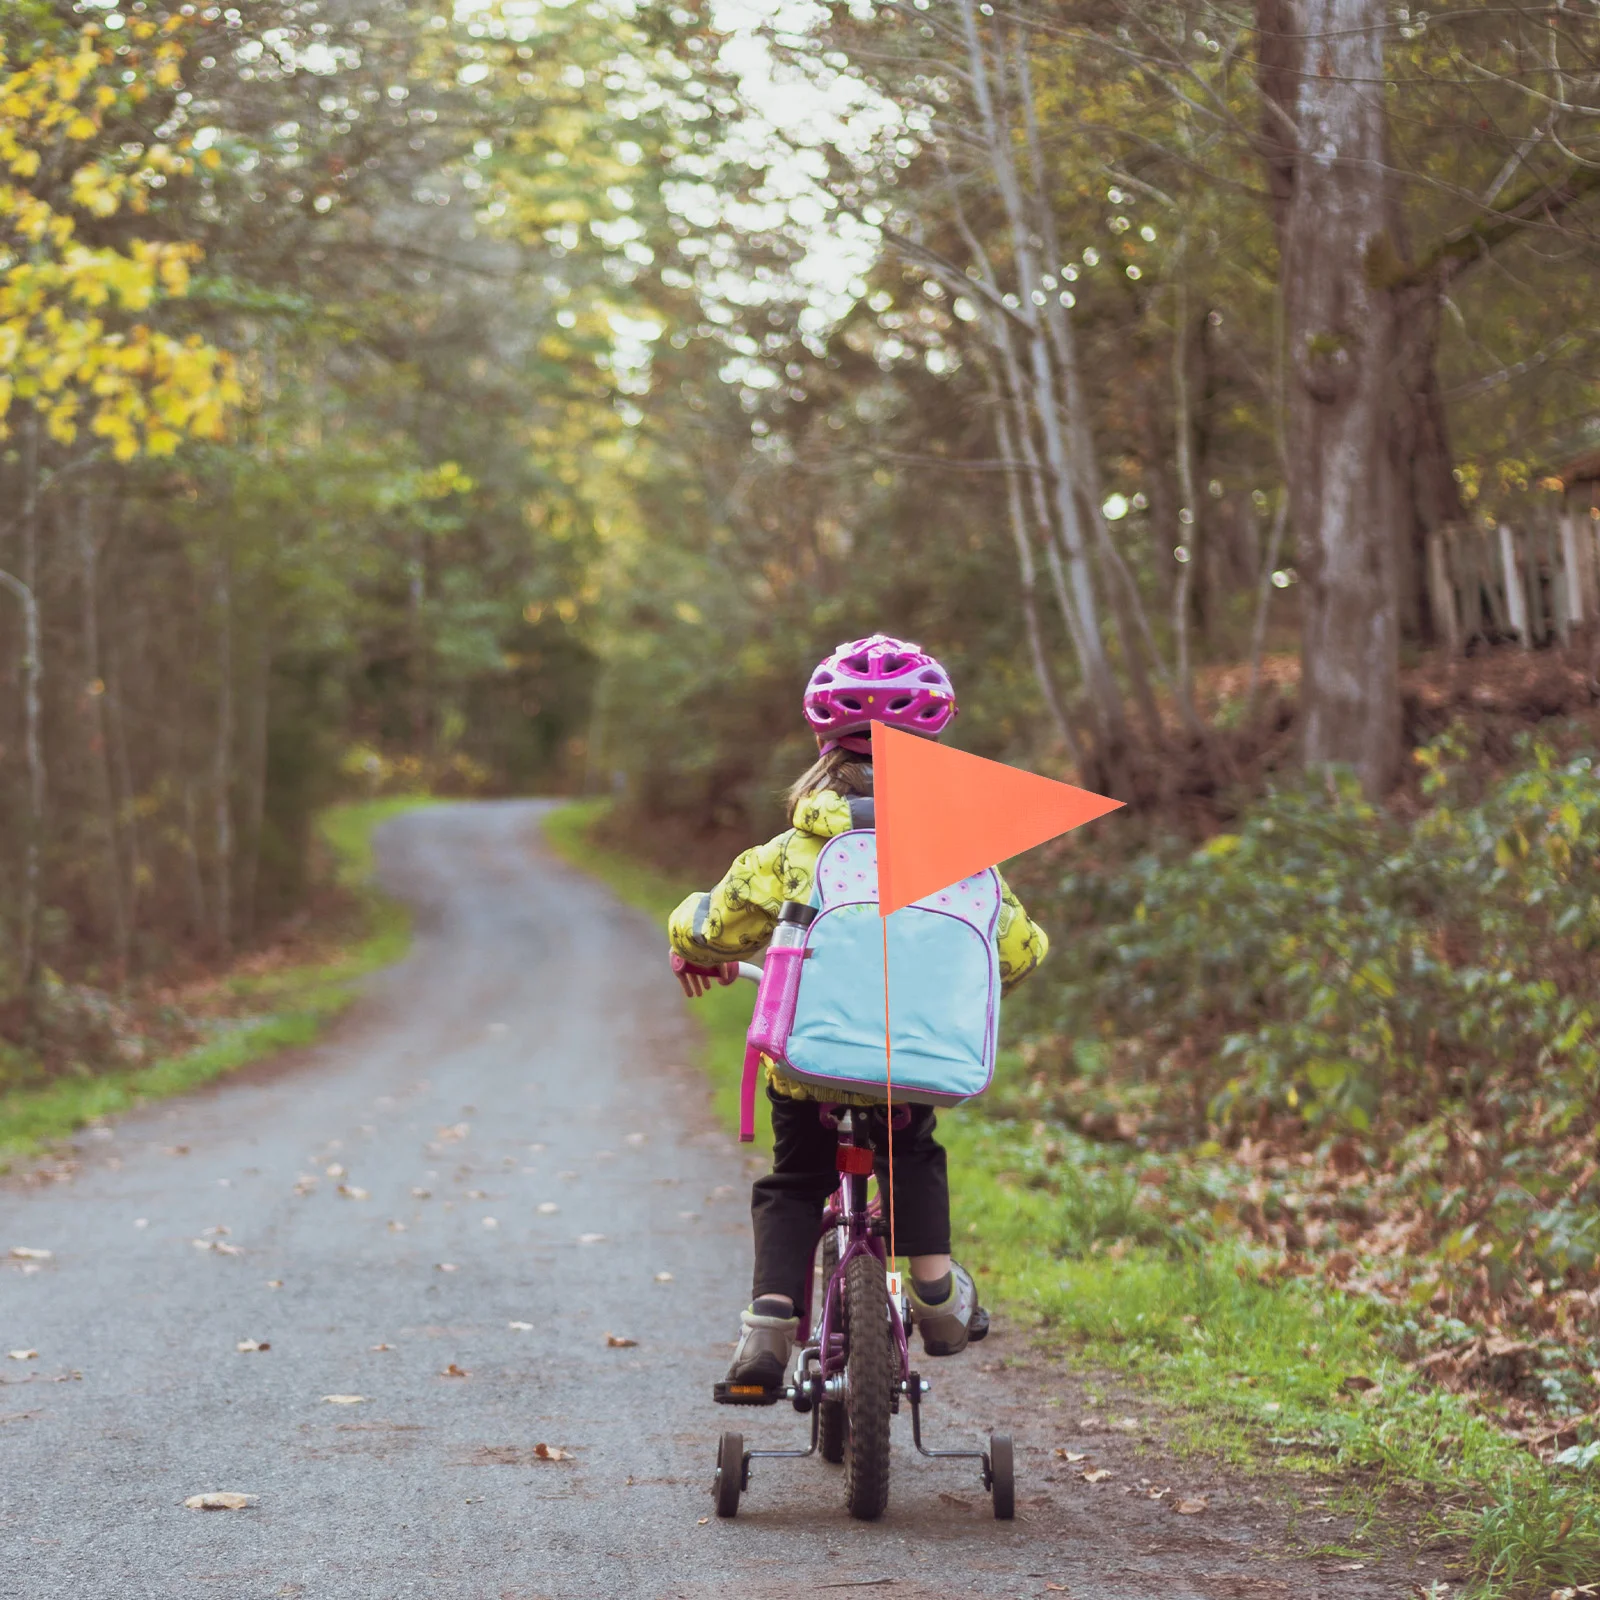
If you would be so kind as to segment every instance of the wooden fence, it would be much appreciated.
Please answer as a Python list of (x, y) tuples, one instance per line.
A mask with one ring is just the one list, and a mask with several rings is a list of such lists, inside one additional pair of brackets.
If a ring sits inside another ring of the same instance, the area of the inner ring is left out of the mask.
[(1526, 648), (1557, 642), (1566, 645), (1574, 629), (1600, 622), (1600, 523), (1584, 508), (1549, 514), (1520, 529), (1503, 523), (1494, 528), (1456, 527), (1431, 535), (1428, 550), (1429, 597), (1437, 636), (1454, 651), (1462, 650), (1475, 640), (1517, 640)]

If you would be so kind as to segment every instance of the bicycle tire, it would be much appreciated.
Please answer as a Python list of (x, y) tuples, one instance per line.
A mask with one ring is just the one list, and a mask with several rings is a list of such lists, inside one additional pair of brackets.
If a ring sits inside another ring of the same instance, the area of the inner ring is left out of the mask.
[(717, 1469), (713, 1489), (716, 1514), (722, 1519), (736, 1516), (743, 1486), (744, 1452), (742, 1434), (724, 1431), (719, 1442)]
[(845, 1405), (848, 1431), (844, 1456), (846, 1505), (849, 1515), (860, 1520), (875, 1520), (885, 1511), (889, 1496), (891, 1402), (897, 1375), (888, 1310), (887, 1288), (883, 1264), (870, 1254), (861, 1254), (851, 1261), (845, 1274), (850, 1334)]
[(1013, 1520), (1015, 1512), (1014, 1447), (1009, 1434), (991, 1434), (990, 1439), (991, 1490), (994, 1516), (997, 1520)]
[[(848, 1421), (844, 1401), (823, 1399), (820, 1403), (819, 1432), (819, 1452), (824, 1460), (831, 1464), (843, 1463), (848, 1435)], [(821, 1244), (821, 1296), (817, 1302), (819, 1307), (824, 1305), (828, 1287), (838, 1266), (839, 1256), (836, 1230), (829, 1229)]]

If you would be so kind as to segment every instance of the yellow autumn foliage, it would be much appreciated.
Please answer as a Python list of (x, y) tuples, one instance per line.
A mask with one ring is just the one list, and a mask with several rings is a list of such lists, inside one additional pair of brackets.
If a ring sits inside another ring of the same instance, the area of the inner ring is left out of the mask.
[[(162, 300), (185, 296), (199, 248), (182, 242), (136, 239), (119, 248), (82, 243), (76, 219), (145, 214), (152, 190), (193, 170), (191, 155), (163, 144), (101, 147), (105, 117), (122, 96), (135, 103), (180, 81), (183, 48), (170, 29), (143, 55), (134, 83), (121, 83), (121, 63), (90, 22), (67, 48), (43, 47), (25, 61), (9, 59), (0, 40), (0, 439), (8, 435), (10, 410), (20, 400), (38, 412), (52, 438), (70, 444), (84, 432), (108, 442), (115, 459), (171, 454), (186, 437), (217, 438), (242, 395), (231, 355), (197, 336), (175, 337), (140, 320)], [(148, 40), (159, 33), (152, 23), (140, 23), (135, 36)]]

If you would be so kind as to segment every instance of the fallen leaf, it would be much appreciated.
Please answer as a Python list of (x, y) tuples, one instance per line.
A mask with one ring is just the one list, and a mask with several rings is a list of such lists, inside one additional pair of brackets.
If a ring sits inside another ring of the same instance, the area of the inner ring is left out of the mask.
[(657, 1283), (668, 1283), (674, 1281), (674, 1275), (670, 1272), (664, 1271), (656, 1273), (654, 1279)]
[(256, 1495), (234, 1492), (212, 1491), (193, 1495), (185, 1500), (184, 1504), (187, 1509), (203, 1511), (223, 1510), (234, 1511), (246, 1509), (256, 1502)]
[(164, 1147), (164, 1153), (170, 1156), (186, 1156), (189, 1152), (189, 1146), (185, 1145), (176, 1145), (174, 1146)]
[(606, 1335), (606, 1343), (608, 1348), (635, 1348), (638, 1343), (637, 1339), (609, 1332)]
[(451, 1378), (466, 1378), (470, 1376), (470, 1371), (463, 1369), (455, 1362), (451, 1362), (439, 1375)]
[(269, 1342), (247, 1339), (236, 1342), (236, 1352), (243, 1353), (264, 1352), (270, 1350), (271, 1346)]
[(52, 1252), (47, 1249), (21, 1246), (13, 1246), (9, 1252), (12, 1259), (41, 1261), (52, 1259)]
[(1193, 1515), (1201, 1513), (1208, 1509), (1208, 1500), (1204, 1497), (1183, 1498), (1175, 1502), (1173, 1508), (1178, 1515)]
[(331, 1163), (324, 1169), (327, 1176), (337, 1179), (342, 1178), (346, 1175), (346, 1169), (341, 1163)]
[(37, 1359), (39, 1352), (35, 1349), (16, 1349), (8, 1351), (8, 1357), (13, 1360), (22, 1361)]
[(239, 1256), (243, 1254), (242, 1248), (219, 1240), (213, 1243), (211, 1247), (215, 1253), (231, 1256)]
[(578, 1236), (578, 1244), (583, 1245), (592, 1245), (606, 1240), (606, 1236), (602, 1233), (585, 1233)]
[(438, 1263), (435, 1269), (446, 1273), (452, 1273), (459, 1270), (456, 1264), (450, 1263)]
[(367, 1397), (361, 1395), (339, 1394), (330, 1394), (321, 1397), (323, 1402), (343, 1406), (364, 1403)]
[(347, 1198), (359, 1201), (369, 1199), (369, 1192), (362, 1187), (340, 1183), (336, 1192)]
[(1137, 1432), (1140, 1426), (1138, 1419), (1131, 1417), (1124, 1417), (1110, 1424), (1111, 1428), (1117, 1431), (1130, 1432)]
[(488, 1230), (493, 1230), (498, 1229), (499, 1225), (497, 1218), (490, 1216), (482, 1219), (482, 1227)]
[(1112, 1470), (1101, 1468), (1087, 1468), (1079, 1475), (1086, 1483), (1095, 1484), (1116, 1476)]
[(465, 1197), (469, 1200), (484, 1200), (488, 1198), (486, 1192), (479, 1189), (472, 1189), (467, 1192)]
[(1067, 1585), (1050, 1582), (1045, 1583), (1045, 1592), (1054, 1592), (1065, 1593), (1069, 1592)]
[(539, 1204), (536, 1209), (539, 1214), (544, 1215), (549, 1215), (556, 1214), (560, 1209), (557, 1203), (548, 1201)]
[(1054, 1456), (1073, 1464), (1088, 1459), (1088, 1453), (1070, 1451), (1058, 1446), (1054, 1451)]
[(1377, 1383), (1369, 1377), (1362, 1375), (1349, 1375), (1342, 1380), (1341, 1389), (1349, 1393), (1362, 1393), (1373, 1390), (1378, 1387)]
[(390, 1344), (386, 1343), (379, 1343), (369, 1347), (369, 1350), (373, 1352), (383, 1352), (390, 1351), (395, 1347)]
[(278, 1279), (266, 1280), (266, 1286), (270, 1289), (281, 1289), (283, 1286), (283, 1280)]
[(513, 1320), (509, 1322), (509, 1328), (514, 1331), (533, 1331), (534, 1325), (529, 1322), (517, 1320)]
[(704, 1526), (708, 1524), (711, 1519), (708, 1517), (702, 1517), (697, 1520), (697, 1526)]
[(427, 1189), (413, 1186), (410, 1190), (411, 1197), (422, 1200), (431, 1198), (431, 1191)]
[(391, 1220), (387, 1226), (389, 1231), (397, 1233), (402, 1233), (407, 1231), (407, 1225), (401, 1221), (395, 1220)]
[(563, 1448), (540, 1442), (535, 1445), (534, 1454), (538, 1459), (557, 1462), (572, 1459), (572, 1452)]
[(938, 1497), (941, 1502), (964, 1509), (971, 1509), (972, 1504), (971, 1500), (949, 1492), (941, 1491)]

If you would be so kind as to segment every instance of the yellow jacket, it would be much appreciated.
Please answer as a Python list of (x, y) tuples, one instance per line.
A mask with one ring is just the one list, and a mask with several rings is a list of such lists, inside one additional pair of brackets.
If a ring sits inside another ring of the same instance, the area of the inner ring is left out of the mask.
[[(809, 901), (816, 861), (826, 840), (855, 828), (872, 826), (872, 802), (824, 790), (802, 798), (795, 807), (792, 828), (763, 844), (742, 852), (713, 890), (689, 895), (671, 914), (667, 927), (672, 948), (688, 961), (707, 966), (746, 958), (766, 947), (784, 900)], [(1002, 902), (996, 934), (1002, 991), (1007, 993), (1039, 966), (1048, 952), (1048, 938), (1001, 879)], [(775, 1093), (792, 1098), (815, 1099), (812, 1089), (784, 1076), (769, 1059), (766, 1076)], [(833, 1099), (863, 1100), (867, 1097), (829, 1095)]]

